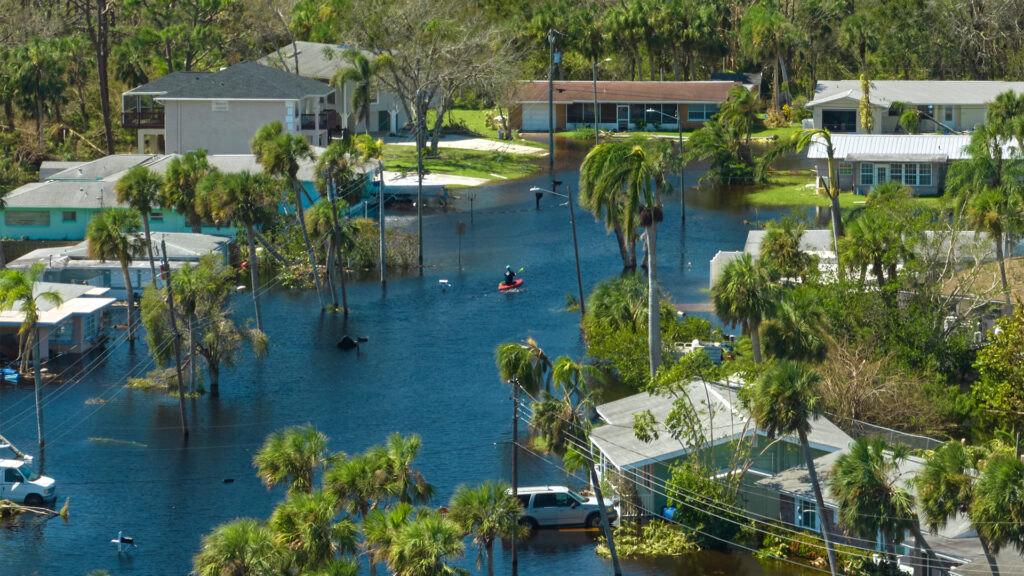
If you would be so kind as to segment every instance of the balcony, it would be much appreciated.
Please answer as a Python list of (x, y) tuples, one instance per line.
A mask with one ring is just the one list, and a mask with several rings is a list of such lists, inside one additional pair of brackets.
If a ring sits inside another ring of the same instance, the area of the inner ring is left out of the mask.
[[(336, 111), (332, 110), (324, 110), (319, 113), (319, 130), (336, 130), (340, 128), (340, 119)], [(316, 114), (300, 114), (300, 129), (311, 131), (316, 129)]]
[(165, 117), (163, 109), (157, 110), (140, 110), (142, 111), (129, 110), (122, 113), (122, 126), (127, 129), (155, 128), (160, 129), (164, 128), (165, 122)]

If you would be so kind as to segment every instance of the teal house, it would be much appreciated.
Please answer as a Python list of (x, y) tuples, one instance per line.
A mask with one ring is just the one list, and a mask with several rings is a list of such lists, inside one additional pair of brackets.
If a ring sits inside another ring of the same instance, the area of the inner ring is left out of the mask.
[[(591, 440), (598, 453), (598, 475), (604, 479), (607, 475), (614, 485), (635, 488), (635, 493), (624, 499), (635, 506), (637, 515), (646, 516), (661, 516), (671, 497), (667, 485), (674, 464), (696, 457), (717, 477), (733, 471), (732, 466), (742, 467), (744, 458), (735, 458), (739, 439), (750, 440), (749, 465), (743, 473), (739, 504), (753, 514), (778, 517), (778, 495), (754, 486), (757, 482), (804, 463), (801, 446), (796, 436), (771, 440), (758, 428), (737, 397), (737, 387), (694, 380), (683, 389), (685, 393), (675, 397), (641, 393), (596, 407), (602, 422), (591, 431)], [(852, 442), (851, 438), (826, 418), (820, 417), (812, 421), (812, 428), (808, 436), (811, 452), (815, 458), (844, 449)], [(692, 445), (690, 438), (674, 436), (664, 424), (678, 407), (691, 413), (693, 426), (701, 430), (702, 445)], [(633, 433), (634, 415), (649, 413), (655, 418), (657, 438), (642, 440)], [(681, 495), (671, 494), (678, 501)]]

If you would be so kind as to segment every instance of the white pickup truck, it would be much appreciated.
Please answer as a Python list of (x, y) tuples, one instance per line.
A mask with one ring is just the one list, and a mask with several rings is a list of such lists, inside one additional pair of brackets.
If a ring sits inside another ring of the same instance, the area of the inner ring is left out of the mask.
[(9, 459), (0, 459), (0, 499), (9, 500), (16, 503), (22, 503), (28, 506), (37, 506), (56, 501), (55, 480), (51, 478), (37, 474), (24, 461)]

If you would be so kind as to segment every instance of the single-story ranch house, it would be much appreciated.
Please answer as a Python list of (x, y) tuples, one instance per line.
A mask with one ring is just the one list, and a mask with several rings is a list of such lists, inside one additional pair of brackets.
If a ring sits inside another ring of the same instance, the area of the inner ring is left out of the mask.
[(831, 132), (886, 134), (903, 133), (899, 123), (901, 112), (893, 106), (896, 102), (916, 107), (923, 113), (918, 130), (922, 133), (942, 133), (970, 131), (985, 121), (987, 107), (998, 94), (1011, 90), (1017, 93), (1024, 92), (1024, 82), (983, 81), (893, 80), (876, 80), (870, 82), (869, 99), (874, 111), (871, 132), (866, 131), (861, 123), (858, 109), (862, 95), (860, 80), (821, 80), (816, 83), (814, 98), (805, 106), (813, 112), (813, 127), (827, 129)]
[[(114, 302), (114, 298), (108, 297), (109, 288), (77, 284), (37, 282), (34, 288), (34, 295), (49, 291), (57, 292), (63, 301), (58, 307), (43, 299), (37, 299), (40, 357), (44, 360), (49, 358), (51, 351), (59, 353), (80, 354), (87, 352), (103, 342), (105, 333), (105, 313)], [(0, 348), (11, 357), (16, 356), (18, 345), (18, 332), (26, 316), (15, 306), (11, 309), (0, 311)]]
[[(719, 105), (726, 101), (729, 90), (735, 86), (742, 85), (753, 91), (756, 87), (728, 81), (690, 81), (668, 82), (646, 81), (598, 81), (596, 87), (592, 81), (554, 81), (553, 85), (554, 127), (556, 131), (574, 130), (583, 127), (593, 127), (595, 120), (595, 99), (598, 106), (598, 126), (603, 130), (629, 131), (649, 128), (677, 131), (681, 118), (683, 128), (699, 128), (717, 112)], [(510, 113), (511, 127), (524, 132), (548, 131), (549, 127), (548, 81), (526, 81), (520, 83)]]

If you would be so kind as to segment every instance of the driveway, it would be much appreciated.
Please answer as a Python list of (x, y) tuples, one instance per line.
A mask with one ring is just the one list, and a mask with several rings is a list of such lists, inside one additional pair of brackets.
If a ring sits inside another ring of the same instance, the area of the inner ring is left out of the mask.
[[(547, 156), (547, 150), (539, 148), (512, 143), (486, 139), (454, 135), (448, 135), (439, 140), (439, 147), (473, 150), (501, 152), (516, 154), (527, 154), (539, 156)], [(415, 141), (407, 138), (389, 136), (382, 139), (387, 144), (415, 146)]]

